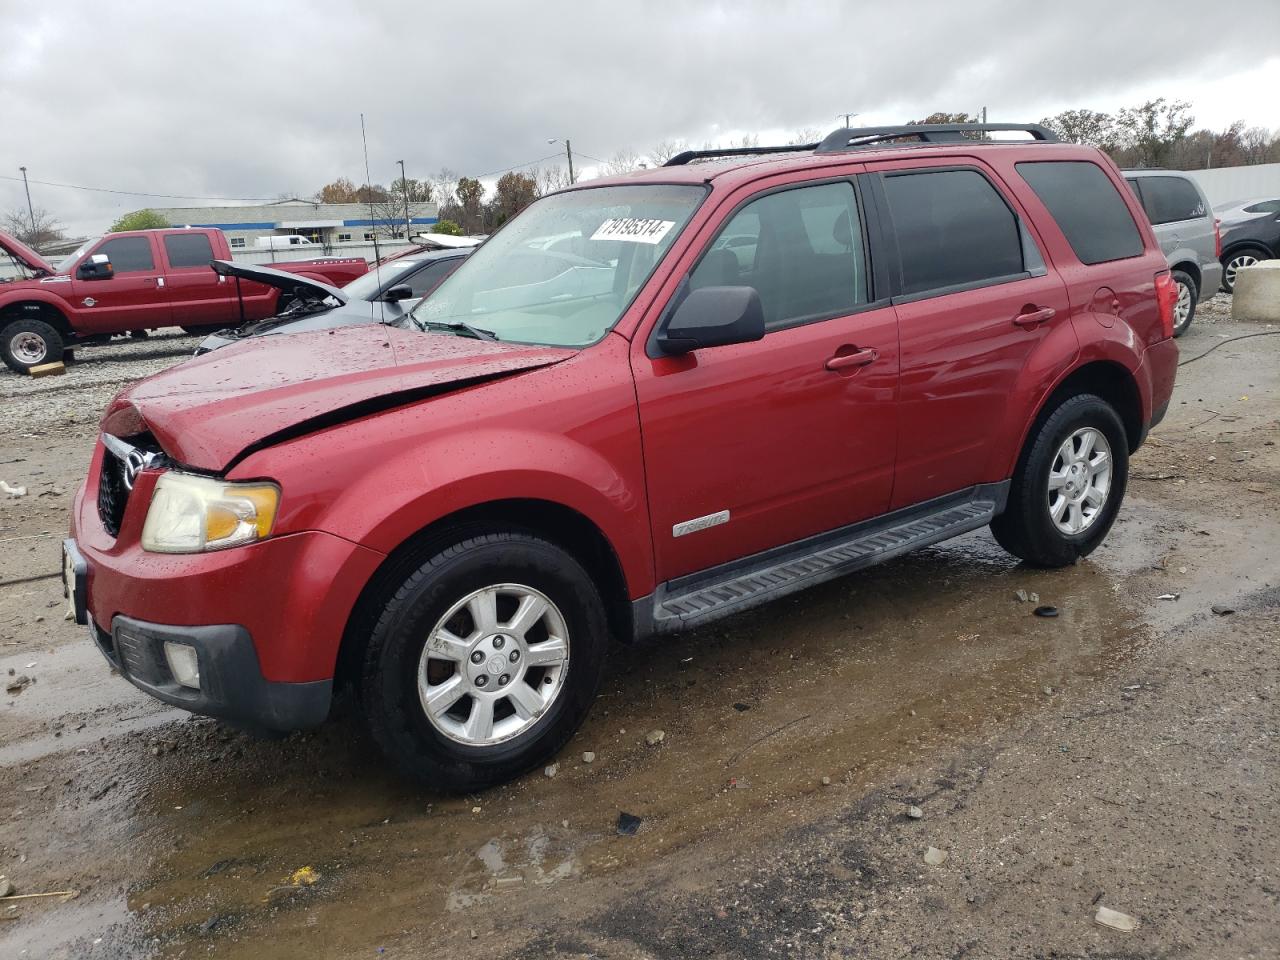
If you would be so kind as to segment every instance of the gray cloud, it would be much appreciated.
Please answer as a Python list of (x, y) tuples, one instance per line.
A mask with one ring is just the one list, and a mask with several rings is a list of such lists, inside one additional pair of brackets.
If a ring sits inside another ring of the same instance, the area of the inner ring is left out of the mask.
[[(907, 120), (938, 110), (993, 109), (993, 119), (1032, 119), (1069, 106), (1111, 106), (1127, 92), (1153, 89), (1195, 101), (1199, 85), (1260, 66), (1257, 38), (1280, 35), (1280, 5), (1252, 10), (1248, 29), (1220, 31), (1199, 4), (1169, 0), (1044, 4), (1015, 0), (873, 3), (578, 3), (264, 2), (191, 5), (153, 2), (38, 6), (25, 0), (0, 0), (0, 174), (13, 176), (24, 163), (36, 179), (150, 191), (228, 197), (306, 194), (339, 175), (364, 180), (358, 113), (366, 113), (373, 180), (390, 181), (400, 157), (418, 177), (446, 166), (464, 173), (484, 173), (552, 153), (547, 138), (570, 136), (579, 152), (605, 158), (623, 147), (643, 153), (665, 137), (701, 142), (732, 132), (832, 127), (836, 111), (856, 110), (875, 123)], [(99, 228), (125, 210), (183, 203), (37, 187), (37, 202), (80, 230)], [(1241, 116), (1252, 124), (1280, 125), (1268, 97), (1240, 100)], [(21, 203), (21, 185), (0, 179), (0, 211)]]

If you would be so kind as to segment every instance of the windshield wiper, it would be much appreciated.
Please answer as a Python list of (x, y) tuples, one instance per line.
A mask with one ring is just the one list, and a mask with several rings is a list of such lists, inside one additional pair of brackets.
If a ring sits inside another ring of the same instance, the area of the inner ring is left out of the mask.
[(421, 320), (409, 314), (421, 330), (438, 329), (444, 329), (459, 334), (464, 334), (476, 339), (496, 342), (500, 340), (494, 332), (474, 326), (464, 321), (453, 321)]

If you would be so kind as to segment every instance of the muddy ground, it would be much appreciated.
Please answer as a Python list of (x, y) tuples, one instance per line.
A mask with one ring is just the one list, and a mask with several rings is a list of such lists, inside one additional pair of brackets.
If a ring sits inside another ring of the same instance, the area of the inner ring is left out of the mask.
[[(57, 552), (70, 496), (90, 456), (98, 412), (121, 382), (182, 358), (195, 341), (169, 337), (87, 352), (62, 380), (0, 379), (0, 479), (28, 487), (25, 498), (0, 498), (0, 674), (35, 678), (23, 691), (0, 696), (0, 869), (23, 894), (75, 889), (80, 895), (0, 902), (0, 957), (74, 958), (559, 957), (1018, 957), (1235, 958), (1280, 956), (1280, 376), (1280, 336), (1232, 342), (1182, 368), (1171, 413), (1135, 460), (1127, 505), (1107, 544), (1084, 563), (1056, 573), (1023, 569), (981, 531), (670, 642), (615, 650), (600, 702), (549, 778), (542, 771), (479, 796), (447, 797), (409, 788), (381, 766), (348, 709), (317, 733), (264, 743), (156, 704), (110, 672), (82, 630), (64, 621)], [(1227, 323), (1218, 297), (1181, 342), (1184, 359), (1260, 326)], [(1100, 905), (1138, 918), (1133, 933), (1093, 922)], [(1015, 592), (1034, 592), (1061, 615), (1043, 620)], [(643, 818), (634, 837), (615, 833), (620, 811)], [(311, 866), (316, 882), (290, 886), (290, 875)], [(930, 846), (947, 854), (941, 865), (924, 862)]]

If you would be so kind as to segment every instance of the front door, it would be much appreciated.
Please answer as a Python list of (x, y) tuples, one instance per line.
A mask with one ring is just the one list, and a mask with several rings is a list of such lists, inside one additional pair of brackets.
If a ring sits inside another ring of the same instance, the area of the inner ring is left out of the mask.
[(863, 221), (852, 181), (842, 180), (814, 185), (794, 185), (745, 197), (724, 220), (703, 230), (702, 252), (682, 288), (751, 285), (762, 297), (767, 331), (762, 341), (701, 350), (679, 357), (650, 357), (644, 328), (633, 345), (633, 366), (638, 396), (658, 581), (666, 581), (882, 513), (889, 505), (897, 434), (895, 410), (899, 355), (894, 312), (886, 300), (874, 301)]
[(165, 263), (165, 277), (172, 305), (171, 323), (188, 327), (196, 327), (232, 323), (238, 318), (238, 308), (233, 289), (234, 285), (215, 273), (209, 265), (214, 256), (209, 234), (197, 232), (176, 232), (163, 235), (162, 252)]
[(83, 334), (106, 333), (166, 326), (170, 324), (170, 301), (154, 240), (155, 234), (141, 233), (107, 238), (91, 250), (81, 262), (96, 254), (105, 254), (111, 259), (113, 275), (102, 279), (84, 280), (73, 277), (72, 300), (82, 311), (76, 328)]
[[(1003, 477), (989, 474), (996, 440), (1007, 433), (1006, 416), (1022, 414), (1013, 391), (1033, 355), (1047, 338), (1061, 338), (1061, 346), (1045, 353), (1065, 367), (1078, 350), (1065, 283), (1047, 268), (1035, 239), (994, 179), (994, 174), (976, 167), (957, 167), (953, 159), (932, 164), (915, 161), (908, 168), (884, 167), (880, 183), (889, 213), (888, 231), (900, 258), (900, 287), (895, 300), (903, 354), (899, 400), (900, 429), (903, 440), (897, 464), (893, 501), (895, 510)], [(1041, 374), (1052, 379), (1052, 369)]]

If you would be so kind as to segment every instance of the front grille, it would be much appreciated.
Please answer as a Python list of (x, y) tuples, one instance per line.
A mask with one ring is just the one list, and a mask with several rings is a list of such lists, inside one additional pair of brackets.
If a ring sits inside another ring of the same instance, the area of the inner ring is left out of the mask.
[[(98, 485), (97, 506), (100, 519), (108, 534), (113, 537), (118, 537), (131, 490), (125, 481), (125, 463), (108, 445), (104, 451)], [(148, 458), (153, 465), (162, 454), (158, 445), (148, 434), (129, 439), (129, 445)]]

